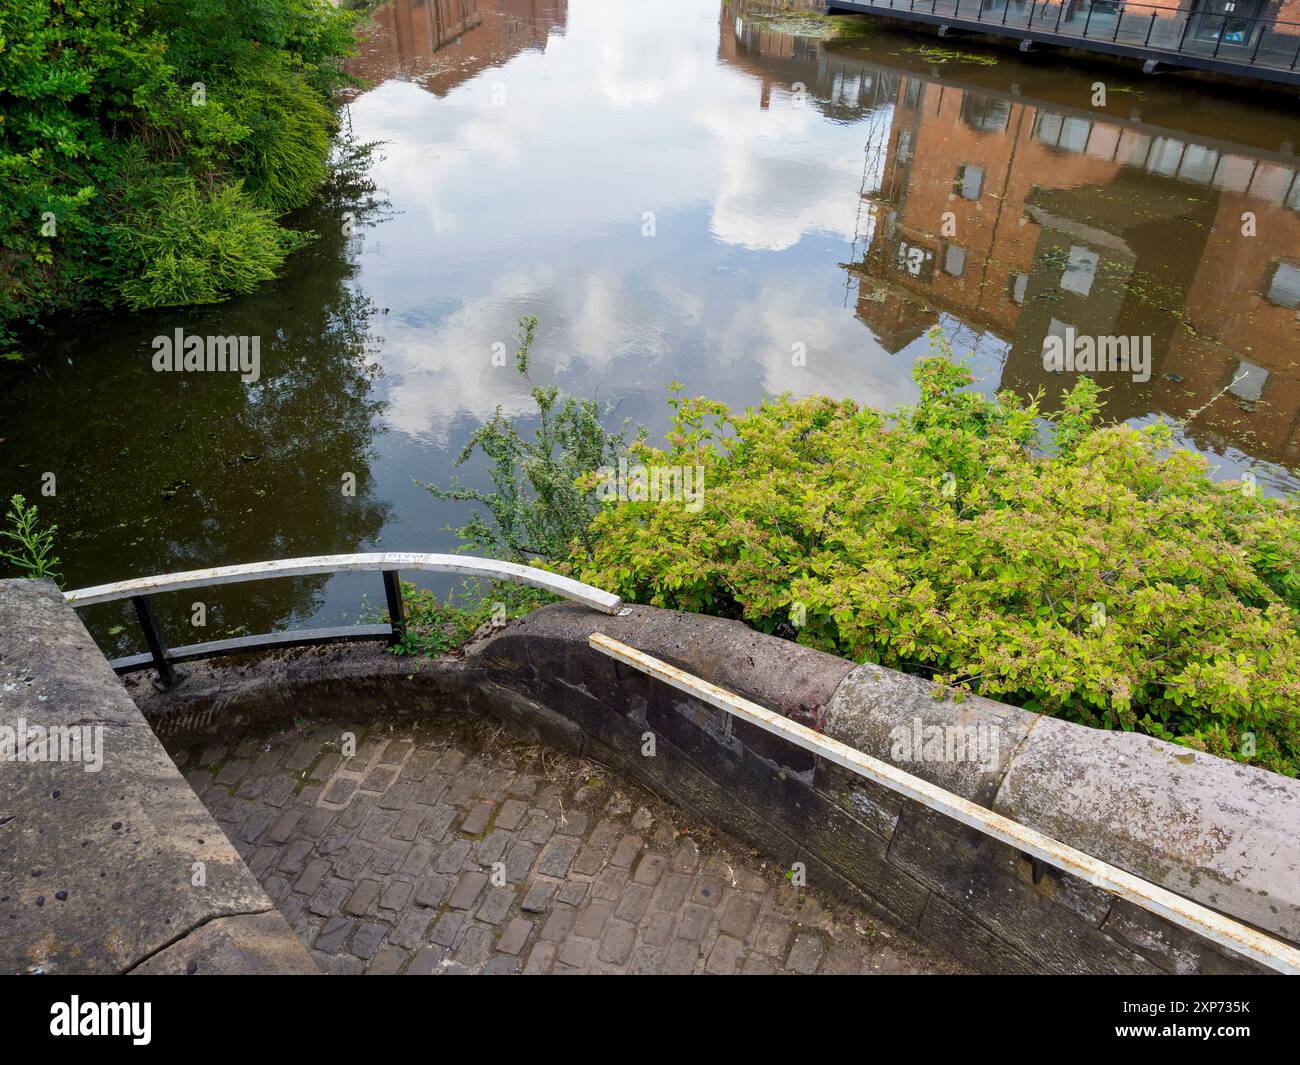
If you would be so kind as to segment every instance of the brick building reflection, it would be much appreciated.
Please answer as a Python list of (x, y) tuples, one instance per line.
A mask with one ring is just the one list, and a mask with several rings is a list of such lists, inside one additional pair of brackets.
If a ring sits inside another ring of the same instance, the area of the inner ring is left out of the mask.
[[(1227, 445), (1292, 468), (1300, 464), (1300, 190), (1296, 161), (1285, 152), (1237, 144), (1201, 115), (1189, 118), (1192, 131), (1145, 123), (1124, 104), (1097, 113), (1053, 99), (1036, 99), (1010, 82), (1017, 70), (986, 72), (976, 88), (923, 63), (894, 62), (886, 47), (828, 48), (766, 29), (723, 10), (720, 55), (759, 79), (759, 106), (768, 106), (773, 91), (804, 83), (814, 105), (829, 113), (857, 107), (869, 134), (858, 245), (848, 270), (856, 285), (856, 313), (886, 349), (896, 354), (944, 315), (952, 315), (1005, 351), (1000, 386), (1025, 394), (1044, 389), (1049, 409), (1070, 379), (1043, 370), (1044, 338), (1071, 325), (1081, 334), (1151, 337), (1153, 372), (1146, 383), (1105, 373), (1109, 414), (1120, 419), (1161, 413), (1179, 419), (1227, 389), (1189, 428), (1196, 443), (1217, 450)], [(1174, 108), (1159, 109), (1165, 124)]]
[(567, 0), (391, 0), (373, 11), (374, 32), (361, 46), (360, 54), (347, 65), (350, 73), (374, 85), (391, 77), (415, 81), (429, 91), (441, 96), (488, 67), (499, 65), (527, 48), (544, 49), (551, 31), (563, 31), (567, 18)]

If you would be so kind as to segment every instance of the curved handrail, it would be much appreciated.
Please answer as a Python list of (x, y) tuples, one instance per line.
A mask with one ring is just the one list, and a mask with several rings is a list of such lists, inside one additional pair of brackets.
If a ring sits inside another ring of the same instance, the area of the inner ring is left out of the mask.
[(65, 599), (76, 608), (128, 598), (200, 587), (265, 579), (339, 572), (410, 571), (453, 573), (522, 583), (563, 597), (608, 614), (616, 614), (623, 605), (620, 597), (555, 573), (515, 563), (462, 555), (402, 552), (374, 552), (293, 558), (227, 566), (126, 580), (65, 592)]

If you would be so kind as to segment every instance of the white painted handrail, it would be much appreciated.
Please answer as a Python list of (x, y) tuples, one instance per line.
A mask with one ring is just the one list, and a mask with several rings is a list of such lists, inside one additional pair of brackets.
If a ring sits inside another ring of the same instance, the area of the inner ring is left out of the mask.
[(452, 573), (525, 584), (563, 597), (608, 614), (615, 614), (623, 606), (620, 597), (555, 573), (519, 564), (464, 555), (398, 552), (378, 552), (304, 557), (220, 567), (127, 580), (66, 592), (65, 599), (76, 608), (130, 597), (269, 578), (348, 572), (395, 571)]
[(1300, 974), (1300, 950), (1001, 815), (883, 761), (876, 759), (601, 633), (593, 633), (588, 642), (596, 650), (745, 721), (785, 739), (833, 763), (1031, 855), (1233, 951), (1283, 973)]

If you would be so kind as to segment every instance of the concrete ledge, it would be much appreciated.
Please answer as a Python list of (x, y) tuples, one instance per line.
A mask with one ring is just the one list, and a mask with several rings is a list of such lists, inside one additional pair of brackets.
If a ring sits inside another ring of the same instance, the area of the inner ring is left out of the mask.
[(163, 949), (129, 971), (131, 975), (321, 975), (304, 949), (286, 951), (284, 937), (288, 926), (277, 911), (267, 913), (217, 918), (199, 927), (179, 941)]
[[(915, 677), (873, 665), (861, 665), (847, 675), (830, 702), (824, 733), (865, 753), (903, 767), (918, 776), (981, 805), (991, 807), (1012, 756), (1034, 727), (1036, 715), (980, 697), (965, 697), (960, 703), (950, 697), (937, 699), (930, 685)], [(947, 736), (961, 737), (964, 756), (970, 739), (988, 744), (987, 756), (951, 758), (956, 744), (947, 742)], [(927, 757), (935, 747), (943, 751), (943, 757)]]
[[(1038, 870), (1018, 852), (596, 653), (585, 641), (597, 629), (1101, 858), (1292, 941), (1300, 906), (1300, 783), (1142, 737), (1096, 731), (978, 698), (935, 699), (926, 681), (871, 666), (860, 666), (718, 619), (639, 607), (609, 618), (567, 604), (547, 607), (466, 648), (462, 656), (430, 662), (399, 659), (376, 647), (336, 646), (190, 665), (188, 682), (166, 696), (135, 680), (130, 688), (156, 728), (178, 727), (188, 714), (213, 714), (236, 730), (310, 711), (355, 719), (359, 712), (415, 717), (459, 706), (494, 715), (534, 737), (610, 764), (786, 865), (803, 862), (811, 879), (886, 919), (936, 940), (985, 972), (1060, 973), (1259, 972), (1259, 967), (1064, 873)], [(948, 735), (983, 737), (958, 758), (941, 743), (931, 758), (927, 740)]]
[[(696, 673), (812, 727), (821, 727), (831, 695), (854, 666), (843, 659), (759, 633), (740, 622), (639, 606), (628, 607), (623, 615), (606, 617), (570, 604), (555, 604), (521, 619), (470, 652), (470, 657), (486, 667), (509, 671), (520, 677), (530, 673), (543, 686), (550, 675), (568, 678), (582, 676), (596, 684), (607, 674), (605, 659), (587, 647), (588, 636), (598, 630), (680, 667)], [(639, 676), (634, 670), (616, 667), (621, 680)]]
[[(265, 953), (278, 952), (284, 964), (312, 966), (305, 951), (174, 765), (75, 614), (51, 581), (0, 580), (0, 729), (70, 728), (89, 740), (77, 761), (0, 761), (0, 972), (121, 973), (135, 969), (218, 919), (254, 920)], [(97, 736), (103, 764), (98, 771), (86, 771)]]
[(993, 808), (1141, 876), (1294, 943), (1300, 941), (1300, 782), (1134, 733), (1098, 731), (1047, 717), (1038, 722), (1010, 763)]

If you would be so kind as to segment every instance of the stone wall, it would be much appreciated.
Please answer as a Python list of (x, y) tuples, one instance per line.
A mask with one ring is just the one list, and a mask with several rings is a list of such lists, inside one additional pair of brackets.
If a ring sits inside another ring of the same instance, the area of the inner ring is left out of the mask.
[[(1291, 942), (1300, 941), (1300, 782), (1132, 734), (1099, 732), (978, 698), (936, 700), (923, 680), (829, 656), (723, 620), (638, 607), (617, 618), (558, 604), (516, 621), (455, 659), (426, 662), (397, 658), (374, 646), (330, 647), (192, 666), (186, 684), (167, 696), (136, 680), (131, 689), (158, 728), (179, 714), (216, 712), (233, 733), (303, 711), (355, 720), (358, 710), (418, 717), (456, 704), (496, 715), (524, 733), (616, 767), (788, 866), (802, 861), (810, 881), (944, 946), (984, 971), (1026, 973), (1209, 973), (1265, 970), (1051, 866), (1038, 868), (1013, 849), (723, 713), (588, 648), (587, 636), (598, 630), (1085, 851)], [(982, 739), (977, 758), (911, 757), (899, 737), (931, 736), (935, 727)], [(654, 736), (654, 756), (644, 755), (647, 734)]]
[[(51, 581), (0, 580), (0, 731), (0, 786), (0, 973), (314, 973), (316, 966), (183, 778), (71, 608)], [(75, 729), (80, 747), (64, 744), (57, 753), (78, 755), (77, 760), (16, 760), (17, 736), (37, 741), (28, 751), (46, 753), (41, 744), (51, 729)], [(196, 863), (202, 863), (203, 884), (195, 884)]]

